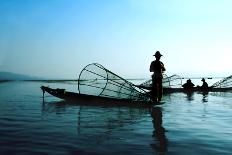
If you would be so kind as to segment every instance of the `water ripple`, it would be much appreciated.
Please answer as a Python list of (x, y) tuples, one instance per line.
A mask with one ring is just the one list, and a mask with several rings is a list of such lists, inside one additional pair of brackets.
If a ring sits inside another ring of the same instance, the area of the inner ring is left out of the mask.
[[(197, 93), (191, 94), (177, 93), (165, 96), (164, 99), (165, 104), (153, 109), (156, 113), (152, 114), (150, 109), (144, 109), (121, 107), (83, 106), (62, 101), (47, 95), (43, 103), (40, 87), (41, 83), (37, 82), (11, 82), (0, 85), (0, 154), (80, 154), (84, 155), (91, 154), (97, 155), (98, 154), (134, 154), (189, 154), (193, 155), (198, 154), (231, 154), (232, 132), (231, 120), (232, 116), (231, 93), (210, 93), (206, 95)], [(48, 85), (53, 85), (58, 87), (76, 89), (70, 85), (50, 83)]]

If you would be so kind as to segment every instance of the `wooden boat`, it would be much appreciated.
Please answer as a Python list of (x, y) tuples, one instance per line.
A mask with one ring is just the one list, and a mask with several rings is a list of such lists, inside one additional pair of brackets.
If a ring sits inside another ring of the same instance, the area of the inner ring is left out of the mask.
[[(70, 102), (74, 103), (74, 102), (80, 105), (82, 104), (87, 105), (109, 106), (121, 106), (138, 107), (150, 107), (159, 104), (163, 104), (161, 103), (154, 103), (150, 101), (137, 101), (129, 99), (121, 99), (113, 98), (98, 96), (83, 94), (66, 91), (65, 89), (53, 89), (45, 86), (41, 86), (41, 88), (43, 92), (43, 95), (45, 92), (55, 97), (62, 99), (66, 101), (70, 101)], [(44, 95), (43, 96), (44, 98)]]
[[(86, 66), (81, 72), (79, 76), (78, 83), (78, 91), (80, 91), (76, 93), (72, 92), (69, 92), (64, 89), (53, 89), (48, 87), (42, 86), (41, 88), (44, 94), (46, 92), (58, 98), (70, 101), (74, 101), (79, 103), (103, 105), (134, 106), (141, 107), (154, 105), (163, 103), (155, 103), (151, 102), (149, 90), (151, 90), (151, 79), (140, 85), (135, 85), (112, 72), (101, 65), (96, 63), (93, 63)], [(208, 92), (212, 91), (215, 92), (226, 92), (232, 90), (231, 83), (231, 77), (229, 77), (225, 80), (222, 81), (213, 87), (206, 89), (202, 89), (198, 87), (191, 89), (187, 90), (182, 88), (171, 88), (174, 83), (178, 83), (182, 79), (175, 75), (173, 76), (164, 78), (163, 85), (168, 87), (164, 87), (164, 93), (185, 92), (197, 92), (195, 91)], [(227, 88), (220, 88), (217, 86), (224, 86)], [(178, 86), (178, 84), (173, 86)]]
[[(180, 88), (163, 88), (163, 93), (166, 94), (172, 93), (185, 92), (232, 92), (232, 87), (224, 88), (218, 88), (214, 87), (204, 88), (204, 89), (199, 87), (196, 87), (188, 89)], [(149, 87), (143, 86), (137, 86), (139, 87), (147, 90), (151, 90), (153, 88)]]
[[(179, 88), (164, 87), (163, 89), (163, 93), (166, 94), (171, 93), (186, 92), (232, 92), (232, 87), (221, 88), (219, 87), (207, 87), (209, 88), (194, 87), (189, 89)], [(137, 85), (137, 87), (148, 90), (152, 90), (152, 87), (150, 86)]]
[[(54, 89), (44, 86), (40, 86), (44, 94), (46, 92), (52, 95), (61, 99), (77, 102), (78, 104), (85, 103), (83, 104), (95, 105), (93, 104), (108, 106), (106, 105), (115, 106), (123, 106), (144, 107), (148, 107), (154, 105), (150, 100), (149, 94), (144, 90), (136, 87), (135, 85), (119, 76), (103, 67), (102, 65), (95, 63), (86, 66), (81, 72), (79, 76), (78, 83), (78, 92), (76, 93), (67, 91), (64, 89)], [(159, 102), (155, 104), (160, 104)]]
[(203, 89), (199, 87), (195, 87), (190, 89), (178, 88), (165, 88), (164, 87), (163, 92), (167, 94), (167, 93), (171, 93), (184, 92), (232, 92), (232, 88), (228, 87), (230, 88), (217, 88), (211, 87)]
[[(202, 88), (199, 86), (189, 89), (184, 89), (182, 86), (182, 80), (183, 78), (177, 75), (173, 75), (171, 76), (164, 75), (163, 82), (163, 87), (164, 85), (163, 92), (166, 93), (184, 92), (222, 92), (232, 92), (232, 75), (224, 78), (221, 80), (215, 83), (211, 86), (208, 88)], [(143, 89), (150, 90), (152, 89), (152, 80), (150, 79), (141, 84), (136, 86)], [(211, 79), (213, 78), (209, 78), (207, 79)]]

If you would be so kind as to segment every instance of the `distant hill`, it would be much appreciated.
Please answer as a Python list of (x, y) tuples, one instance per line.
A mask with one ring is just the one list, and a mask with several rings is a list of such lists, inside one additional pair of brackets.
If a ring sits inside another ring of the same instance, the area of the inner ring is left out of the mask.
[(9, 72), (0, 72), (0, 81), (7, 80), (38, 80), (41, 78), (26, 75), (13, 73)]

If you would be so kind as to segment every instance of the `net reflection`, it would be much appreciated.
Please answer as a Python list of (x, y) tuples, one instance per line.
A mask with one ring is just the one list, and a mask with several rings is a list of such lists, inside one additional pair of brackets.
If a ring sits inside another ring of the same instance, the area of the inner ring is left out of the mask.
[(75, 103), (64, 101), (60, 101), (56, 102), (43, 102), (41, 107), (42, 113), (44, 117), (51, 114), (62, 115), (63, 118), (67, 118), (70, 119), (75, 120), (76, 124), (77, 132), (79, 134), (84, 134), (89, 135), (89, 133), (94, 134), (92, 130), (99, 131), (99, 133), (109, 133), (112, 131), (123, 129), (124, 130), (132, 130), (127, 127), (132, 125), (137, 123), (137, 122), (145, 117), (149, 114), (149, 109), (147, 108), (126, 107), (116, 106), (100, 106), (86, 105)]
[(162, 124), (163, 123), (162, 118), (163, 114), (162, 116), (162, 111), (161, 107), (153, 107), (151, 110), (151, 114), (153, 126), (154, 128), (153, 135), (152, 135), (156, 143), (155, 144), (151, 144), (151, 147), (159, 153), (161, 154), (165, 154), (166, 151), (167, 153), (167, 147), (168, 141), (165, 134), (166, 131)]

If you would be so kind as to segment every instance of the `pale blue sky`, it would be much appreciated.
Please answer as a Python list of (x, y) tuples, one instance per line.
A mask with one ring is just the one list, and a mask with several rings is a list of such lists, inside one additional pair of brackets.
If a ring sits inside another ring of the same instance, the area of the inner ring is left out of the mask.
[(0, 71), (7, 71), (24, 74), (46, 77), (69, 78), (77, 78), (82, 68), (90, 63), (96, 62), (101, 64), (115, 73), (125, 78), (150, 78), (149, 68), (150, 62), (154, 59), (153, 55), (157, 49), (164, 55), (161, 60), (165, 65), (167, 70), (166, 75), (177, 74), (184, 76), (226, 76), (231, 75), (232, 39), (232, 0), (0, 0)]

